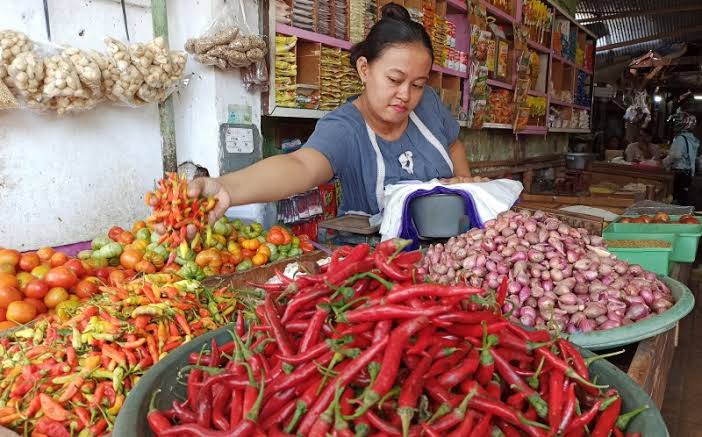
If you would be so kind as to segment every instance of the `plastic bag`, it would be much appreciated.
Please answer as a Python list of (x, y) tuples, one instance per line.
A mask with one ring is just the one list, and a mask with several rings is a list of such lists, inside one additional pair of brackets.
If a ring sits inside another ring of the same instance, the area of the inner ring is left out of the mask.
[(18, 107), (19, 105), (16, 99), (9, 89), (1, 79), (0, 82), (0, 110), (7, 109), (13, 109)]
[(646, 101), (647, 99), (647, 95), (645, 91), (639, 91), (634, 95), (633, 102), (626, 110), (624, 116), (624, 120), (632, 124), (641, 125), (641, 127), (646, 127), (651, 120), (651, 115)]
[(113, 101), (120, 102), (129, 106), (139, 106), (149, 103), (158, 103), (164, 101), (181, 81), (187, 60), (187, 55), (181, 52), (168, 50), (163, 37), (158, 37), (151, 41), (143, 43), (133, 43), (128, 46), (116, 39), (108, 37), (104, 40), (107, 46), (107, 53), (105, 67), (103, 71), (103, 89), (107, 98)]
[(13, 60), (20, 54), (33, 51), (34, 46), (33, 42), (24, 34), (20, 32), (11, 30), (2, 30), (0, 33), (0, 78), (11, 91), (15, 86), (9, 75), (8, 69)]
[[(214, 19), (199, 37), (188, 39), (185, 44), (185, 50), (194, 55), (196, 61), (205, 65), (212, 65), (223, 70), (228, 69), (255, 66), (264, 60), (268, 50), (266, 41), (260, 36), (253, 33), (247, 24), (243, 5), (240, 1), (236, 6), (230, 2), (225, 5)], [(253, 71), (254, 73), (261, 67), (256, 67)]]
[(267, 92), (269, 89), (268, 81), (269, 77), (268, 70), (266, 64), (265, 59), (262, 59), (257, 62), (242, 70), (242, 79), (247, 90), (251, 91), (256, 90), (262, 92)]

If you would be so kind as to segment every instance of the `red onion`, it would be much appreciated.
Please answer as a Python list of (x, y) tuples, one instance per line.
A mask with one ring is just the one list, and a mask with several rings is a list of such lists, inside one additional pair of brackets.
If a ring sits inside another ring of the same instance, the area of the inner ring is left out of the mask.
[(583, 283), (577, 283), (574, 288), (573, 286), (573, 291), (577, 294), (581, 295), (588, 294), (589, 290), (587, 284)]
[(544, 311), (547, 310), (551, 310), (554, 308), (555, 304), (555, 300), (545, 296), (543, 297), (542, 297), (537, 300), (537, 304), (540, 310)]
[(553, 269), (550, 271), (550, 275), (552, 280), (557, 282), (563, 280), (564, 277), (562, 271), (558, 269)]
[(515, 249), (512, 247), (506, 247), (501, 251), (501, 255), (506, 258), (510, 257), (515, 254)]
[(536, 232), (537, 228), (537, 223), (533, 220), (526, 220), (524, 224), (524, 226), (527, 232), (530, 233)]
[(603, 276), (607, 276), (612, 274), (613, 270), (612, 266), (607, 264), (601, 264), (598, 269), (598, 273)]
[(547, 230), (542, 228), (543, 229), (540, 229), (538, 234), (539, 240), (540, 243), (544, 243), (548, 240), (549, 236), (549, 234)]
[[(523, 286), (519, 292), (518, 296), (521, 303), (524, 303), (527, 299), (531, 297), (531, 291), (529, 287), (527, 286)], [(535, 301), (534, 304), (536, 303)]]
[(602, 283), (596, 281), (586, 286), (589, 290), (591, 292), (602, 292), (606, 291), (608, 287)]
[(527, 262), (525, 261), (519, 261), (515, 263), (512, 269), (512, 272), (515, 277), (520, 274), (526, 272), (527, 266)]
[(542, 286), (546, 292), (548, 292), (553, 291), (554, 287), (554, 285), (552, 281), (548, 280), (542, 282)]
[(490, 272), (496, 272), (497, 270), (497, 264), (492, 260), (487, 260), (485, 266), (486, 270)]
[(543, 288), (531, 286), (531, 295), (536, 298), (539, 298), (543, 296), (545, 292)]
[(541, 273), (543, 270), (540, 266), (536, 265), (532, 265), (530, 268), (530, 272), (529, 272), (533, 278), (539, 278), (540, 280), (541, 274)]
[(577, 283), (585, 283), (587, 282), (581, 272), (575, 272), (573, 276), (575, 279)]
[(509, 222), (509, 228), (516, 231), (519, 225), (517, 221), (515, 220), (513, 220)]
[(558, 284), (553, 290), (554, 293), (559, 296), (562, 296), (566, 294), (570, 294), (571, 293), (571, 289), (566, 286), (562, 284)]
[(519, 322), (523, 325), (529, 327), (533, 327), (536, 319), (528, 316), (522, 316), (519, 318)]
[(650, 288), (642, 288), (640, 291), (639, 295), (644, 301), (647, 305), (651, 305), (654, 301), (654, 298), (653, 293)]
[(626, 273), (627, 272), (629, 268), (627, 263), (623, 261), (617, 261), (614, 266), (614, 270), (619, 274), (621, 275)]
[(589, 269), (592, 263), (593, 262), (589, 259), (586, 258), (576, 261), (573, 266), (575, 270), (584, 271)]
[(583, 312), (579, 311), (575, 313), (570, 317), (570, 323), (577, 325), (578, 324), (583, 320), (587, 318)]
[(502, 275), (504, 275), (508, 274), (510, 270), (508, 265), (503, 263), (498, 263), (497, 266), (497, 272)]
[(462, 260), (466, 258), (468, 254), (467, 250), (464, 248), (458, 248), (454, 254), (455, 258)]
[(524, 235), (524, 239), (530, 243), (530, 245), (535, 245), (539, 243), (539, 238), (537, 233), (533, 232), (528, 232)]
[(508, 293), (511, 294), (518, 294), (522, 287), (519, 283), (515, 282), (508, 282)]
[[(532, 318), (536, 318), (536, 311), (533, 306), (524, 306), (519, 309), (519, 315), (522, 316), (528, 316)], [(534, 306), (536, 305), (535, 303)]]
[(473, 269), (476, 265), (476, 255), (470, 255), (463, 260), (462, 266), (465, 270), (469, 270)]
[(613, 289), (620, 290), (626, 285), (626, 281), (625, 280), (621, 278), (617, 278), (615, 279), (613, 275), (608, 277), (602, 278), (602, 283)]
[(593, 246), (600, 246), (602, 245), (604, 240), (603, 239), (601, 236), (597, 236), (593, 235), (594, 236), (590, 236), (590, 242), (589, 244)]
[(558, 219), (551, 217), (546, 219), (545, 224), (546, 229), (550, 231), (558, 229), (560, 222)]
[(630, 265), (628, 271), (631, 275), (638, 276), (642, 275), (643, 274), (643, 270), (641, 266), (639, 265)]
[(501, 231), (501, 235), (505, 237), (505, 238), (515, 235), (515, 230), (509, 227), (507, 227)]
[(627, 295), (622, 296), (622, 300), (630, 305), (637, 304), (637, 303), (641, 304), (645, 304), (643, 298), (637, 295), (638, 296)]
[(580, 306), (576, 304), (571, 305), (563, 304), (559, 304), (559, 308), (563, 310), (567, 313), (569, 314), (573, 314), (576, 312), (581, 310)]
[(571, 293), (565, 293), (561, 295), (560, 295), (558, 299), (560, 304), (563, 305), (576, 305), (577, 303), (577, 298), (575, 294)]
[(579, 258), (578, 254), (572, 250), (568, 250), (566, 253), (567, 259), (570, 264), (575, 263)]
[(594, 270), (587, 270), (582, 273), (584, 278), (588, 281), (592, 281), (598, 277), (598, 272)]
[[(527, 253), (523, 251), (518, 251), (514, 253), (510, 259), (510, 263), (511, 262), (523, 261), (527, 259)], [(532, 261), (534, 260), (529, 260)]]
[(524, 226), (519, 226), (516, 230), (516, 234), (520, 239), (525, 237), (527, 231), (526, 230)]
[(593, 331), (594, 327), (592, 322), (588, 319), (583, 319), (578, 325), (578, 327), (580, 331), (585, 333)]
[(595, 319), (596, 324), (599, 325), (606, 322), (608, 320), (609, 320), (607, 316), (605, 315), (603, 315), (596, 318)]
[(477, 255), (475, 265), (477, 267), (484, 267), (487, 260), (487, 259), (485, 255), (481, 253)]
[(660, 313), (667, 310), (673, 306), (673, 304), (668, 300), (661, 298), (662, 299), (658, 299), (653, 302), (652, 307), (657, 313)]
[(516, 281), (517, 282), (523, 286), (525, 286), (529, 284), (529, 277), (523, 272), (522, 272), (518, 274), (515, 279)]
[(616, 320), (608, 319), (608, 320), (600, 324), (598, 327), (599, 330), (606, 330), (616, 328), (621, 326), (620, 322)]
[(527, 255), (530, 262), (539, 262), (544, 261), (545, 257), (543, 253), (535, 250), (529, 250)]
[(596, 302), (591, 302), (585, 307), (584, 314), (589, 318), (596, 318), (607, 314), (607, 308), (604, 304)]
[(574, 334), (578, 332), (579, 330), (579, 328), (574, 324), (567, 324), (566, 328), (566, 332), (569, 334)]
[(557, 230), (560, 234), (565, 236), (569, 234), (571, 227), (564, 223), (560, 223), (558, 227), (557, 226)]
[(471, 276), (470, 281), (469, 279), (470, 286), (475, 287), (479, 287), (481, 286), (483, 281), (482, 278), (481, 278), (477, 276)]
[(649, 308), (645, 304), (639, 303), (635, 303), (631, 305), (625, 314), (625, 319), (631, 319), (635, 321), (640, 319), (649, 314)]

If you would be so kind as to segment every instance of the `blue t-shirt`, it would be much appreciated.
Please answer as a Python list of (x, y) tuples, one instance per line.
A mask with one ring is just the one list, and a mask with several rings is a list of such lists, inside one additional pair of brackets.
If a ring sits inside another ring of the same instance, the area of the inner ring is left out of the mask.
[[(375, 151), (369, 137), (365, 122), (359, 110), (349, 101), (319, 120), (313, 133), (303, 147), (309, 147), (322, 153), (329, 161), (335, 174), (341, 181), (342, 191), (341, 213), (356, 211), (364, 212), (373, 215), (378, 213), (380, 209), (376, 197), (377, 168)], [(401, 181), (425, 181), (452, 176), (451, 168), (441, 154), (422, 134), (414, 123), (410, 120), (405, 131), (397, 141), (387, 141), (376, 135), (377, 140), (385, 165), (385, 176), (384, 185), (395, 184)], [(415, 111), (417, 116), (446, 149), (457, 140), (460, 128), (455, 118), (442, 103), (436, 93), (430, 87), (426, 87), (423, 96)], [(407, 152), (412, 152), (412, 173), (405, 158), (401, 163), (401, 155), (407, 156)]]

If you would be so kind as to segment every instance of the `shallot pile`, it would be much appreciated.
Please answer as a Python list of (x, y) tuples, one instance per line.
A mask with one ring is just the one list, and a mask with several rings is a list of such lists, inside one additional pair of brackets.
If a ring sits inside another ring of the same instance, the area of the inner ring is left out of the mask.
[(569, 333), (609, 329), (630, 324), (669, 309), (673, 304), (673, 298), (669, 288), (652, 273), (618, 259), (606, 250), (601, 237), (590, 235), (586, 229), (572, 227), (540, 211), (533, 213), (508, 211), (485, 223), (484, 229), (474, 229), (450, 240), (445, 244), (431, 245), (421, 265), (419, 272), (428, 275), (431, 280), (443, 284), (465, 283), (474, 286), (496, 290), (503, 277), (508, 277), (508, 295), (503, 311), (514, 321), (530, 327), (548, 327)]

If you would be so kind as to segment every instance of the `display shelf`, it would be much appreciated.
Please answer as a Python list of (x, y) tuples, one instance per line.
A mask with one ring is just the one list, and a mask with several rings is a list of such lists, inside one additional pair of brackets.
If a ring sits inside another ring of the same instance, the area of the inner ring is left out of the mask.
[(320, 118), (332, 111), (315, 110), (309, 109), (295, 108), (276, 106), (267, 116), (276, 117), (300, 118), (311, 119), (320, 119)]
[(527, 45), (531, 48), (539, 52), (547, 54), (553, 53), (551, 49), (543, 45), (531, 40), (527, 40)]
[(548, 131), (546, 127), (544, 126), (527, 126), (526, 129), (517, 132), (517, 134), (532, 135), (539, 135), (546, 134)]
[(573, 105), (570, 103), (552, 98), (551, 97), (550, 103), (553, 105), (568, 107), (572, 107)]
[(482, 128), (495, 129), (507, 129), (511, 130), (514, 126), (512, 124), (492, 123), (484, 123)]
[(576, 67), (575, 63), (555, 53), (552, 54), (552, 55), (554, 59), (572, 67)]
[(496, 6), (492, 5), (492, 4), (485, 0), (481, 0), (480, 2), (486, 9), (489, 14), (494, 16), (499, 21), (507, 22), (509, 23), (513, 23), (517, 22), (517, 18), (509, 14)]
[(514, 88), (513, 84), (511, 84), (497, 80), (493, 79), (488, 79), (487, 82), (488, 85), (506, 89), (511, 90), (515, 89)]
[(529, 90), (528, 93), (528, 95), (538, 97), (547, 97), (547, 94), (544, 92), (539, 91), (535, 90)]
[(591, 75), (593, 74), (592, 70), (588, 70), (581, 66), (577, 66), (576, 64), (576, 68), (581, 71), (585, 72), (586, 74)]
[(576, 109), (591, 111), (591, 107), (590, 106), (586, 106), (577, 104), (572, 104), (571, 106)]
[(290, 36), (296, 36), (304, 40), (323, 44), (327, 46), (338, 48), (345, 50), (350, 50), (353, 44), (349, 41), (339, 39), (313, 32), (305, 30), (279, 23), (276, 23), (276, 32), (282, 34)]
[(466, 72), (461, 72), (434, 64), (432, 68), (433, 71), (441, 72), (441, 73), (462, 78), (468, 78), (468, 73)]
[(447, 5), (450, 13), (451, 12), (455, 11), (463, 13), (467, 11), (467, 7), (466, 6), (465, 1), (459, 0), (448, 0)]
[(591, 133), (591, 129), (570, 128), (549, 128), (548, 130), (549, 132), (558, 133)]

